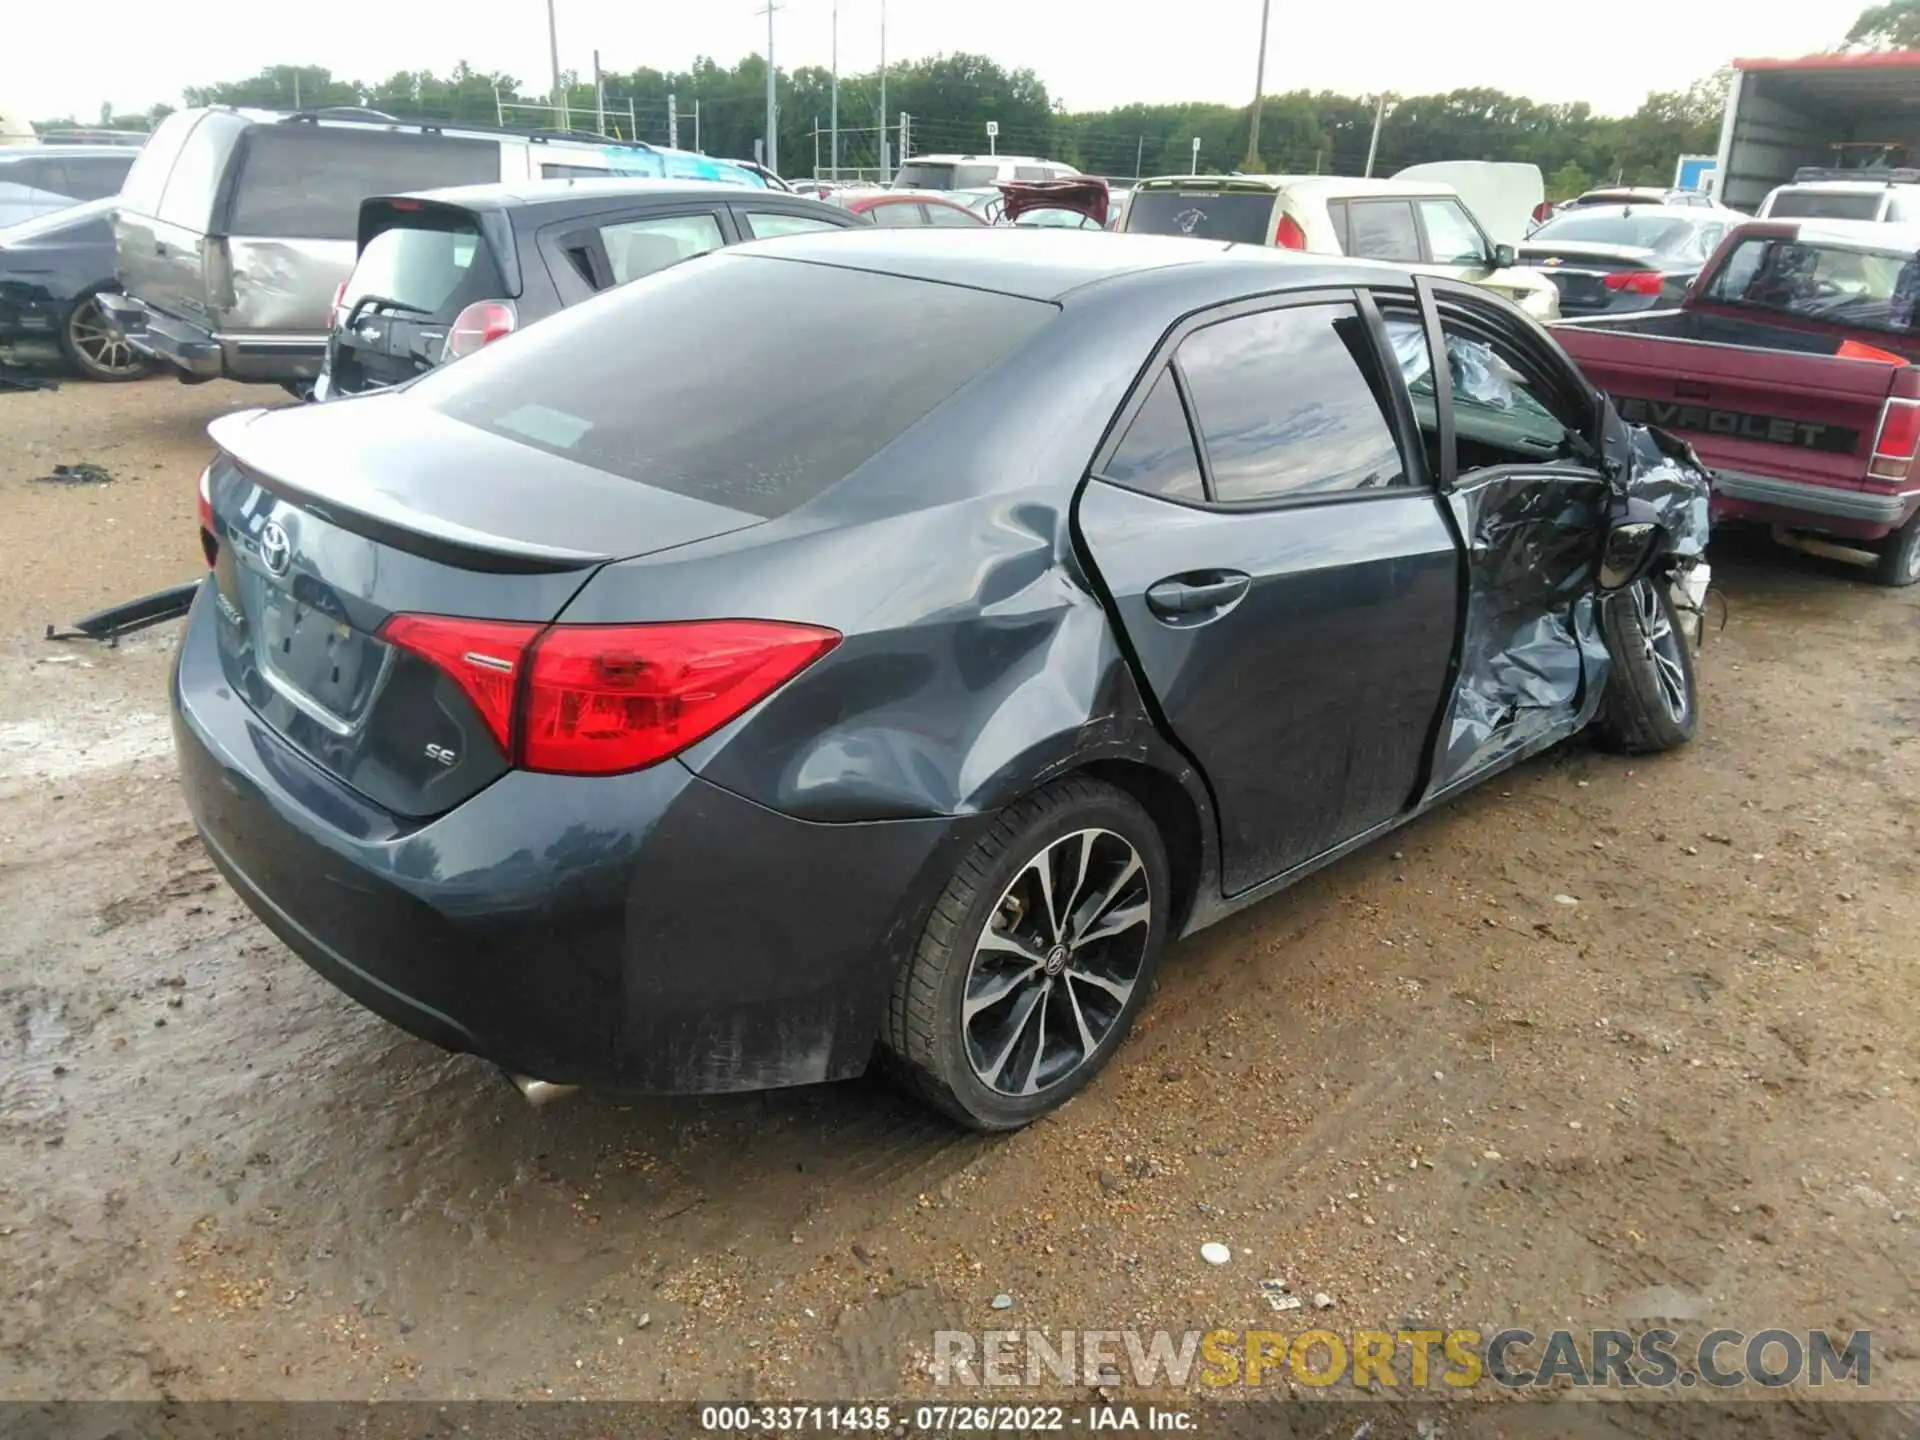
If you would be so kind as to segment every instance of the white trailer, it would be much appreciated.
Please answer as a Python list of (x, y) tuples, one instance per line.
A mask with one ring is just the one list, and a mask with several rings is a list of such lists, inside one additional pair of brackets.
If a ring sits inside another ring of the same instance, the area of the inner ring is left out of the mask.
[(1753, 212), (1775, 186), (1790, 182), (1802, 167), (1849, 168), (1878, 159), (1886, 168), (1920, 164), (1920, 50), (1817, 55), (1798, 59), (1736, 59), (1725, 110), (1715, 172), (1720, 203)]

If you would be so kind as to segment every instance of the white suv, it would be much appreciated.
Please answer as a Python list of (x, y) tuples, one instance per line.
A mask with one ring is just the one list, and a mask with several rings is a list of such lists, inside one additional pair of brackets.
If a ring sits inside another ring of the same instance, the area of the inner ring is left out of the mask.
[(928, 154), (914, 156), (900, 162), (892, 188), (927, 191), (946, 191), (991, 187), (1003, 181), (1043, 182), (1077, 177), (1081, 172), (1066, 164), (1027, 156), (993, 155)]
[(1559, 317), (1558, 289), (1538, 271), (1517, 266), (1511, 245), (1495, 245), (1454, 188), (1437, 182), (1321, 176), (1212, 175), (1160, 177), (1141, 181), (1132, 191), (1118, 227), (1122, 232), (1178, 235), (1388, 261), (1416, 270), (1475, 283), (1505, 296), (1535, 318), (1548, 321)]
[(1920, 184), (1886, 180), (1826, 180), (1785, 184), (1771, 191), (1756, 212), (1756, 219), (1839, 219), (1884, 222), (1908, 222), (1920, 220)]

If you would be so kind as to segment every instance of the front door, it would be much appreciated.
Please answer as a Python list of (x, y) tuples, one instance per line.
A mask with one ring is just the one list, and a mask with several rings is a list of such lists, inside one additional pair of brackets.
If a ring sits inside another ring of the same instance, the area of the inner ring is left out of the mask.
[(1430, 483), (1403, 399), (1389, 383), (1383, 326), (1367, 300), (1341, 290), (1201, 315), (1177, 333), (1144, 382), (1079, 500), (1079, 529), (1152, 704), (1209, 781), (1219, 818), (1224, 888), (1231, 895), (1270, 879), (1405, 810), (1425, 785), (1429, 739), (1447, 688), (1458, 611), (1458, 552), (1448, 520)]
[(1487, 770), (1571, 734), (1591, 708), (1591, 686), (1606, 670), (1594, 609), (1595, 570), (1607, 515), (1609, 486), (1601, 468), (1598, 399), (1537, 325), (1468, 286), (1421, 280), (1415, 297), (1376, 292), (1429, 460), (1467, 552), (1467, 592), (1455, 682), (1429, 776), (1429, 796), (1465, 784)]

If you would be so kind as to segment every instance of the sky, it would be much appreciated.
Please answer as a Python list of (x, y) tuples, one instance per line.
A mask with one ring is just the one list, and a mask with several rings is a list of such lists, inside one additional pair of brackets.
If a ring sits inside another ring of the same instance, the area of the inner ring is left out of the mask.
[[(1426, 93), (1482, 84), (1547, 102), (1586, 100), (1600, 113), (1627, 113), (1651, 90), (1677, 90), (1735, 57), (1801, 55), (1837, 44), (1866, 0), (1802, 0), (1765, 6), (1718, 0), (1608, 0), (1604, 5), (1410, 0), (1273, 0), (1265, 90)], [(537, 0), (344, 0), (286, 9), (258, 0), (91, 0), (84, 4), (20, 4), (5, 26), (11, 63), (0, 65), (0, 111), (91, 117), (105, 100), (124, 112), (179, 101), (181, 87), (239, 78), (277, 63), (322, 65), (338, 76), (374, 81), (398, 70), (446, 70), (462, 58), (481, 71), (501, 70), (542, 91), (550, 74), (546, 5)], [(893, 60), (957, 51), (980, 52), (1011, 68), (1030, 66), (1071, 110), (1192, 100), (1246, 103), (1253, 89), (1261, 0), (1107, 0), (886, 0), (886, 48)], [(682, 68), (703, 53), (725, 64), (767, 45), (763, 0), (555, 0), (562, 67), (589, 73), (596, 46), (606, 70)], [(842, 72), (871, 70), (879, 61), (882, 0), (784, 0), (774, 18), (776, 62), (783, 69), (830, 62), (836, 10)]]

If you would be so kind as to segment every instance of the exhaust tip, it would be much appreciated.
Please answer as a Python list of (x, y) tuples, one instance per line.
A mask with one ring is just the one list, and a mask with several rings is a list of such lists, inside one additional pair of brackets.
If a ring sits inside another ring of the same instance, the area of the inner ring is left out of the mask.
[(506, 1071), (508, 1078), (529, 1104), (537, 1108), (556, 1102), (574, 1094), (579, 1086), (559, 1084)]

